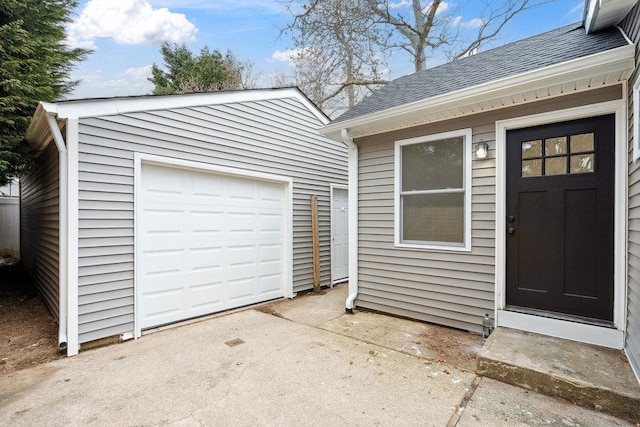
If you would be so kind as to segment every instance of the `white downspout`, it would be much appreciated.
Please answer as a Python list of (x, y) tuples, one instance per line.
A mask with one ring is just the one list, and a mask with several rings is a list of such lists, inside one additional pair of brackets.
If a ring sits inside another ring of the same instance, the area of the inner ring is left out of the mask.
[(58, 313), (59, 332), (58, 345), (59, 350), (65, 350), (67, 347), (67, 323), (68, 301), (67, 295), (68, 291), (68, 273), (67, 266), (68, 244), (68, 218), (67, 214), (68, 198), (68, 170), (67, 149), (54, 114), (47, 114), (46, 118), (59, 154), (59, 264), (59, 290)]
[(358, 147), (353, 141), (346, 129), (342, 129), (341, 134), (343, 142), (348, 146), (348, 191), (349, 195), (348, 199), (349, 215), (348, 221), (349, 233), (348, 237), (349, 243), (349, 278), (348, 287), (349, 294), (345, 304), (347, 313), (352, 313), (355, 306), (355, 302), (358, 292)]

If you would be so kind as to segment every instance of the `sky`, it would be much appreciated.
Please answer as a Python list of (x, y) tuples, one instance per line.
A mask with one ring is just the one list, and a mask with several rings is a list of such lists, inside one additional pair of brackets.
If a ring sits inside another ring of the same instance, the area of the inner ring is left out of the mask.
[[(238, 59), (253, 63), (257, 87), (272, 87), (274, 73), (290, 75), (293, 69), (288, 55), (294, 47), (290, 39), (279, 31), (292, 21), (283, 0), (80, 0), (67, 28), (67, 44), (71, 47), (85, 47), (93, 50), (86, 60), (78, 64), (70, 77), (81, 82), (67, 99), (141, 95), (152, 93), (153, 86), (148, 80), (152, 64), (163, 65), (159, 47), (163, 41), (185, 45), (196, 54), (204, 46), (224, 52), (230, 49)], [(542, 6), (521, 13), (505, 26), (498, 38), (480, 50), (484, 50), (580, 21), (583, 13), (584, 0), (551, 0)], [(472, 31), (480, 13), (477, 0), (448, 0), (444, 7), (456, 12), (462, 28)], [(387, 77), (396, 78), (414, 71), (408, 55), (400, 52), (389, 52)], [(390, 0), (396, 11), (410, 10), (410, 0)], [(434, 58), (428, 62), (428, 66), (440, 65), (446, 58)]]

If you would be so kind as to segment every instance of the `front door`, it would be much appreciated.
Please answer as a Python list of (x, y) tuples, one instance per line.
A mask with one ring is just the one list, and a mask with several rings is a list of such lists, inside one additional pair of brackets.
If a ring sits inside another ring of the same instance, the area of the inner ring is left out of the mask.
[(612, 323), (613, 317), (613, 267), (614, 245), (613, 226), (614, 204), (614, 144), (615, 138), (614, 115), (602, 116), (516, 130), (507, 131), (507, 168), (506, 301), (508, 310), (530, 311), (554, 316), (582, 319), (588, 322)]

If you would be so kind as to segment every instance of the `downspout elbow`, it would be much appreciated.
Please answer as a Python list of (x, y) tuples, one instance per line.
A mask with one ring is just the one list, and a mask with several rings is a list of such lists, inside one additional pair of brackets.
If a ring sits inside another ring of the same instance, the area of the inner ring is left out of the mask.
[(346, 300), (345, 305), (346, 313), (352, 314), (355, 307), (355, 301), (358, 294), (358, 148), (349, 134), (347, 129), (342, 129), (341, 134), (342, 140), (348, 148), (348, 184), (349, 200), (348, 198), (349, 214), (348, 224), (349, 230), (349, 294)]

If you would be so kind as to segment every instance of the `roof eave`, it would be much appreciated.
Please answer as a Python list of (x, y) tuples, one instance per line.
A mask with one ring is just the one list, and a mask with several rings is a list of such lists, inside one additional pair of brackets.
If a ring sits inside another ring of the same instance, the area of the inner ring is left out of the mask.
[(137, 97), (133, 97), (80, 100), (76, 101), (65, 101), (56, 103), (59, 118), (77, 119), (81, 118), (123, 114), (142, 111), (150, 111), (171, 108), (183, 108), (232, 103), (273, 100), (289, 97), (294, 97), (307, 106), (310, 111), (324, 124), (330, 121), (327, 116), (314, 105), (298, 88), (291, 87), (287, 88), (262, 89), (221, 92), (198, 93), (178, 95), (160, 96), (153, 95)]
[[(378, 112), (330, 124), (320, 129), (320, 133), (337, 141), (341, 141), (341, 130), (346, 129), (351, 137), (355, 138), (464, 116), (547, 98), (564, 95), (614, 84), (627, 80), (634, 67), (635, 45), (628, 45), (614, 49), (498, 80), (467, 88)], [(554, 91), (546, 96), (537, 94), (538, 91), (560, 85), (567, 86), (566, 90)], [(513, 97), (522, 95), (522, 101), (504, 105), (504, 97)], [(579, 86), (576, 82), (602, 77), (600, 84), (596, 81), (584, 87)], [(466, 110), (466, 112), (443, 114), (455, 110)], [(535, 92), (534, 100), (524, 95)], [(497, 105), (493, 105), (492, 100), (496, 100)]]
[(583, 22), (585, 29), (588, 34), (607, 28), (618, 25), (624, 18), (637, 2), (637, 0), (610, 0), (606, 1), (596, 0), (587, 0), (585, 4)]
[(57, 118), (57, 105), (50, 103), (40, 102), (32, 118), (29, 126), (27, 130), (25, 138), (30, 147), (37, 152), (44, 150), (51, 141), (52, 137), (46, 116), (51, 115)]

